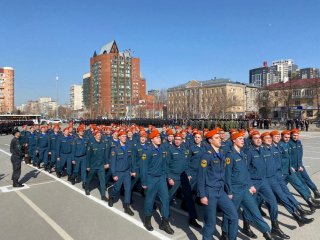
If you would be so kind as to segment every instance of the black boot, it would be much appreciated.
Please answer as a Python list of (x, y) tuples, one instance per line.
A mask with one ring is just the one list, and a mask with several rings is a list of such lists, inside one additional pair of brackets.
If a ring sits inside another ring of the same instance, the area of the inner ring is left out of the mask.
[(265, 232), (267, 233), (263, 233), (263, 237), (267, 240), (274, 240), (274, 239), (271, 234), (270, 232)]
[(102, 200), (108, 202), (108, 198), (106, 196), (102, 196), (101, 199)]
[(131, 216), (135, 215), (134, 214), (134, 213), (131, 209), (129, 204), (125, 204), (124, 209), (126, 210), (124, 212)]
[(87, 187), (85, 190), (85, 193), (86, 195), (90, 195), (90, 191)]
[(311, 197), (311, 201), (316, 204), (320, 204), (320, 200), (314, 199), (316, 198)]
[(171, 235), (174, 234), (174, 230), (170, 227), (168, 219), (163, 217), (159, 228), (167, 233)]
[(67, 181), (71, 181), (72, 178), (71, 175), (68, 175)]
[(200, 229), (203, 227), (195, 220), (197, 219), (189, 219), (189, 226)]
[(315, 212), (314, 211), (310, 211), (303, 208), (302, 207), (299, 203), (297, 206), (297, 210), (301, 216), (311, 215)]
[(299, 214), (297, 211), (292, 214), (292, 215), (295, 220), (296, 220), (299, 226), (300, 227), (306, 224), (310, 223), (315, 219), (311, 218), (312, 219), (305, 218), (299, 215)]
[(151, 216), (146, 216), (145, 219), (144, 224), (145, 228), (149, 231), (153, 231), (154, 229), (152, 225), (151, 224)]
[(271, 234), (272, 234), (284, 239), (290, 239), (290, 236), (287, 235), (283, 233), (283, 232), (280, 228), (277, 220), (276, 220), (272, 222), (272, 227)]
[(76, 179), (74, 175), (72, 175), (70, 180), (72, 185), (75, 185), (76, 181)]
[(263, 211), (261, 207), (259, 207), (259, 210), (261, 214), (263, 217), (267, 217), (267, 214)]
[(243, 224), (243, 226), (242, 233), (251, 238), (256, 239), (257, 237), (257, 235), (251, 230), (249, 221), (245, 221), (244, 219)]
[(314, 198), (319, 199), (320, 197), (320, 193), (318, 189), (314, 190), (313, 189), (314, 197)]
[(222, 232), (220, 239), (221, 240), (229, 240), (228, 235), (228, 233), (223, 231)]
[(61, 172), (57, 171), (56, 174), (58, 178), (61, 178), (62, 175)]
[(85, 189), (86, 185), (86, 183), (84, 181), (82, 184), (82, 188)]
[(113, 207), (114, 201), (113, 197), (109, 195), (108, 205), (109, 207)]
[(306, 201), (311, 211), (315, 211), (315, 210), (320, 208), (320, 205), (317, 204), (313, 202), (311, 198), (307, 199)]

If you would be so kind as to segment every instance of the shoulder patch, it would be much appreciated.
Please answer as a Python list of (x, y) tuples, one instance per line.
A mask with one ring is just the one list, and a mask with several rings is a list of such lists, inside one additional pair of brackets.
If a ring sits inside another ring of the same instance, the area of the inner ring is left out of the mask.
[(206, 151), (210, 154), (212, 153), (210, 150)]
[(228, 166), (231, 162), (231, 159), (227, 157), (225, 160), (225, 162)]
[(115, 151), (112, 151), (111, 154), (113, 156), (115, 156)]
[(142, 154), (141, 158), (142, 160), (146, 160), (147, 157), (146, 154)]
[(206, 160), (202, 160), (201, 163), (201, 165), (204, 169), (207, 165), (207, 161)]

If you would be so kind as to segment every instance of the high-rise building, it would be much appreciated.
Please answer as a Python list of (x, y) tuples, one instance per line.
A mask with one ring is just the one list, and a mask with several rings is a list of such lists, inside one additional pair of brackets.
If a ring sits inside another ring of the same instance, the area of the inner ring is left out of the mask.
[(83, 92), (82, 85), (75, 85), (75, 84), (70, 87), (70, 106), (72, 110), (78, 110), (82, 109), (82, 102), (83, 98), (82, 93)]
[(278, 72), (280, 72), (279, 82), (285, 82), (289, 81), (289, 79), (290, 75), (298, 69), (298, 67), (294, 62), (292, 59), (287, 59), (283, 60), (279, 60), (273, 61), (272, 65), (276, 67)]
[(12, 113), (14, 110), (14, 68), (10, 67), (2, 67), (4, 68), (0, 68), (0, 113)]
[(138, 104), (142, 96), (146, 93), (141, 91), (146, 88), (140, 86), (146, 82), (141, 80), (140, 71), (140, 59), (132, 56), (132, 50), (127, 50), (120, 52), (115, 41), (112, 41), (102, 47), (98, 55), (95, 51), (93, 56), (90, 60), (90, 105), (91, 117), (106, 116), (110, 118), (127, 117), (132, 117), (132, 106)]
[(89, 110), (90, 108), (90, 73), (87, 73), (83, 75), (83, 106), (86, 110)]
[(320, 76), (319, 72), (319, 68), (304, 68), (299, 70), (299, 78), (302, 79), (310, 79), (319, 78)]
[(263, 67), (261, 67), (249, 70), (249, 83), (254, 85), (255, 86), (259, 86), (263, 87), (271, 84), (279, 82), (280, 74), (281, 73), (277, 71), (277, 67), (276, 66), (272, 66), (268, 67), (267, 62), (263, 62)]

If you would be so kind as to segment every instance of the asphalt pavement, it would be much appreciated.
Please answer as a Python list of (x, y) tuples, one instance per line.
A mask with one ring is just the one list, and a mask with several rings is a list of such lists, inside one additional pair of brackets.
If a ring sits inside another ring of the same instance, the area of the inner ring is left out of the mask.
[[(64, 177), (60, 179), (51, 174), (28, 165), (22, 164), (22, 171), (21, 178), (26, 187), (19, 189), (13, 189), (11, 179), (12, 169), (10, 158), (9, 146), (12, 136), (0, 136), (0, 214), (1, 218), (0, 227), (0, 239), (9, 240), (31, 239), (35, 240), (75, 239), (105, 239), (137, 239), (141, 240), (158, 239), (201, 239), (201, 231), (189, 227), (187, 223), (188, 219), (188, 214), (180, 209), (180, 200), (170, 208), (170, 222), (175, 232), (175, 235), (169, 235), (159, 229), (160, 218), (159, 209), (155, 213), (152, 222), (155, 229), (152, 233), (145, 230), (142, 223), (143, 215), (143, 197), (138, 193), (133, 193), (133, 209), (135, 214), (132, 218), (123, 212), (121, 199), (112, 208), (108, 207), (106, 202), (100, 200), (100, 196), (97, 188), (91, 191), (90, 197), (85, 195), (80, 182), (73, 186)], [(319, 239), (320, 209), (313, 214), (315, 221), (310, 224), (299, 228), (288, 212), (283, 207), (279, 205), (279, 216), (280, 226), (285, 233), (291, 236), (291, 239)], [(302, 132), (301, 136), (304, 149), (304, 164), (311, 177), (319, 187), (320, 181), (320, 132)], [(203, 210), (201, 206), (197, 206), (201, 226), (203, 219)], [(249, 239), (239, 231), (238, 239)], [(305, 201), (296, 194), (297, 200), (306, 206)], [(218, 239), (221, 226), (217, 226), (217, 232), (214, 238)], [(262, 234), (253, 228), (254, 232), (263, 240)], [(222, 222), (220, 216), (217, 224)], [(270, 224), (268, 216), (265, 220)], [(238, 226), (242, 227), (241, 219)], [(295, 190), (290, 188), (295, 195)]]

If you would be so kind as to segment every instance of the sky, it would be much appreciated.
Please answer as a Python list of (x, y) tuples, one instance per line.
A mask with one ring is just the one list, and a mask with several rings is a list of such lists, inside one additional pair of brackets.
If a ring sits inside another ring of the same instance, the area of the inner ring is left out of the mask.
[(0, 0), (0, 67), (9, 66), (15, 68), (15, 105), (19, 105), (29, 100), (35, 100), (42, 96), (48, 96), (56, 100), (56, 73), (59, 77), (58, 86), (59, 103), (63, 104), (69, 101), (69, 89), (72, 84), (82, 84), (82, 74), (90, 71), (90, 60), (95, 50), (99, 51), (104, 44), (116, 39), (119, 50), (133, 48), (135, 57), (140, 58), (142, 72), (147, 81), (147, 89), (159, 89), (172, 87), (193, 80), (208, 80), (214, 78), (229, 78), (235, 81), (248, 82), (250, 69), (262, 66), (263, 61), (268, 61), (269, 65), (275, 60), (291, 58), (301, 67), (320, 67), (320, 38), (319, 17), (320, 1), (316, 0), (301, 1), (293, 0), (197, 0), (88, 0)]

